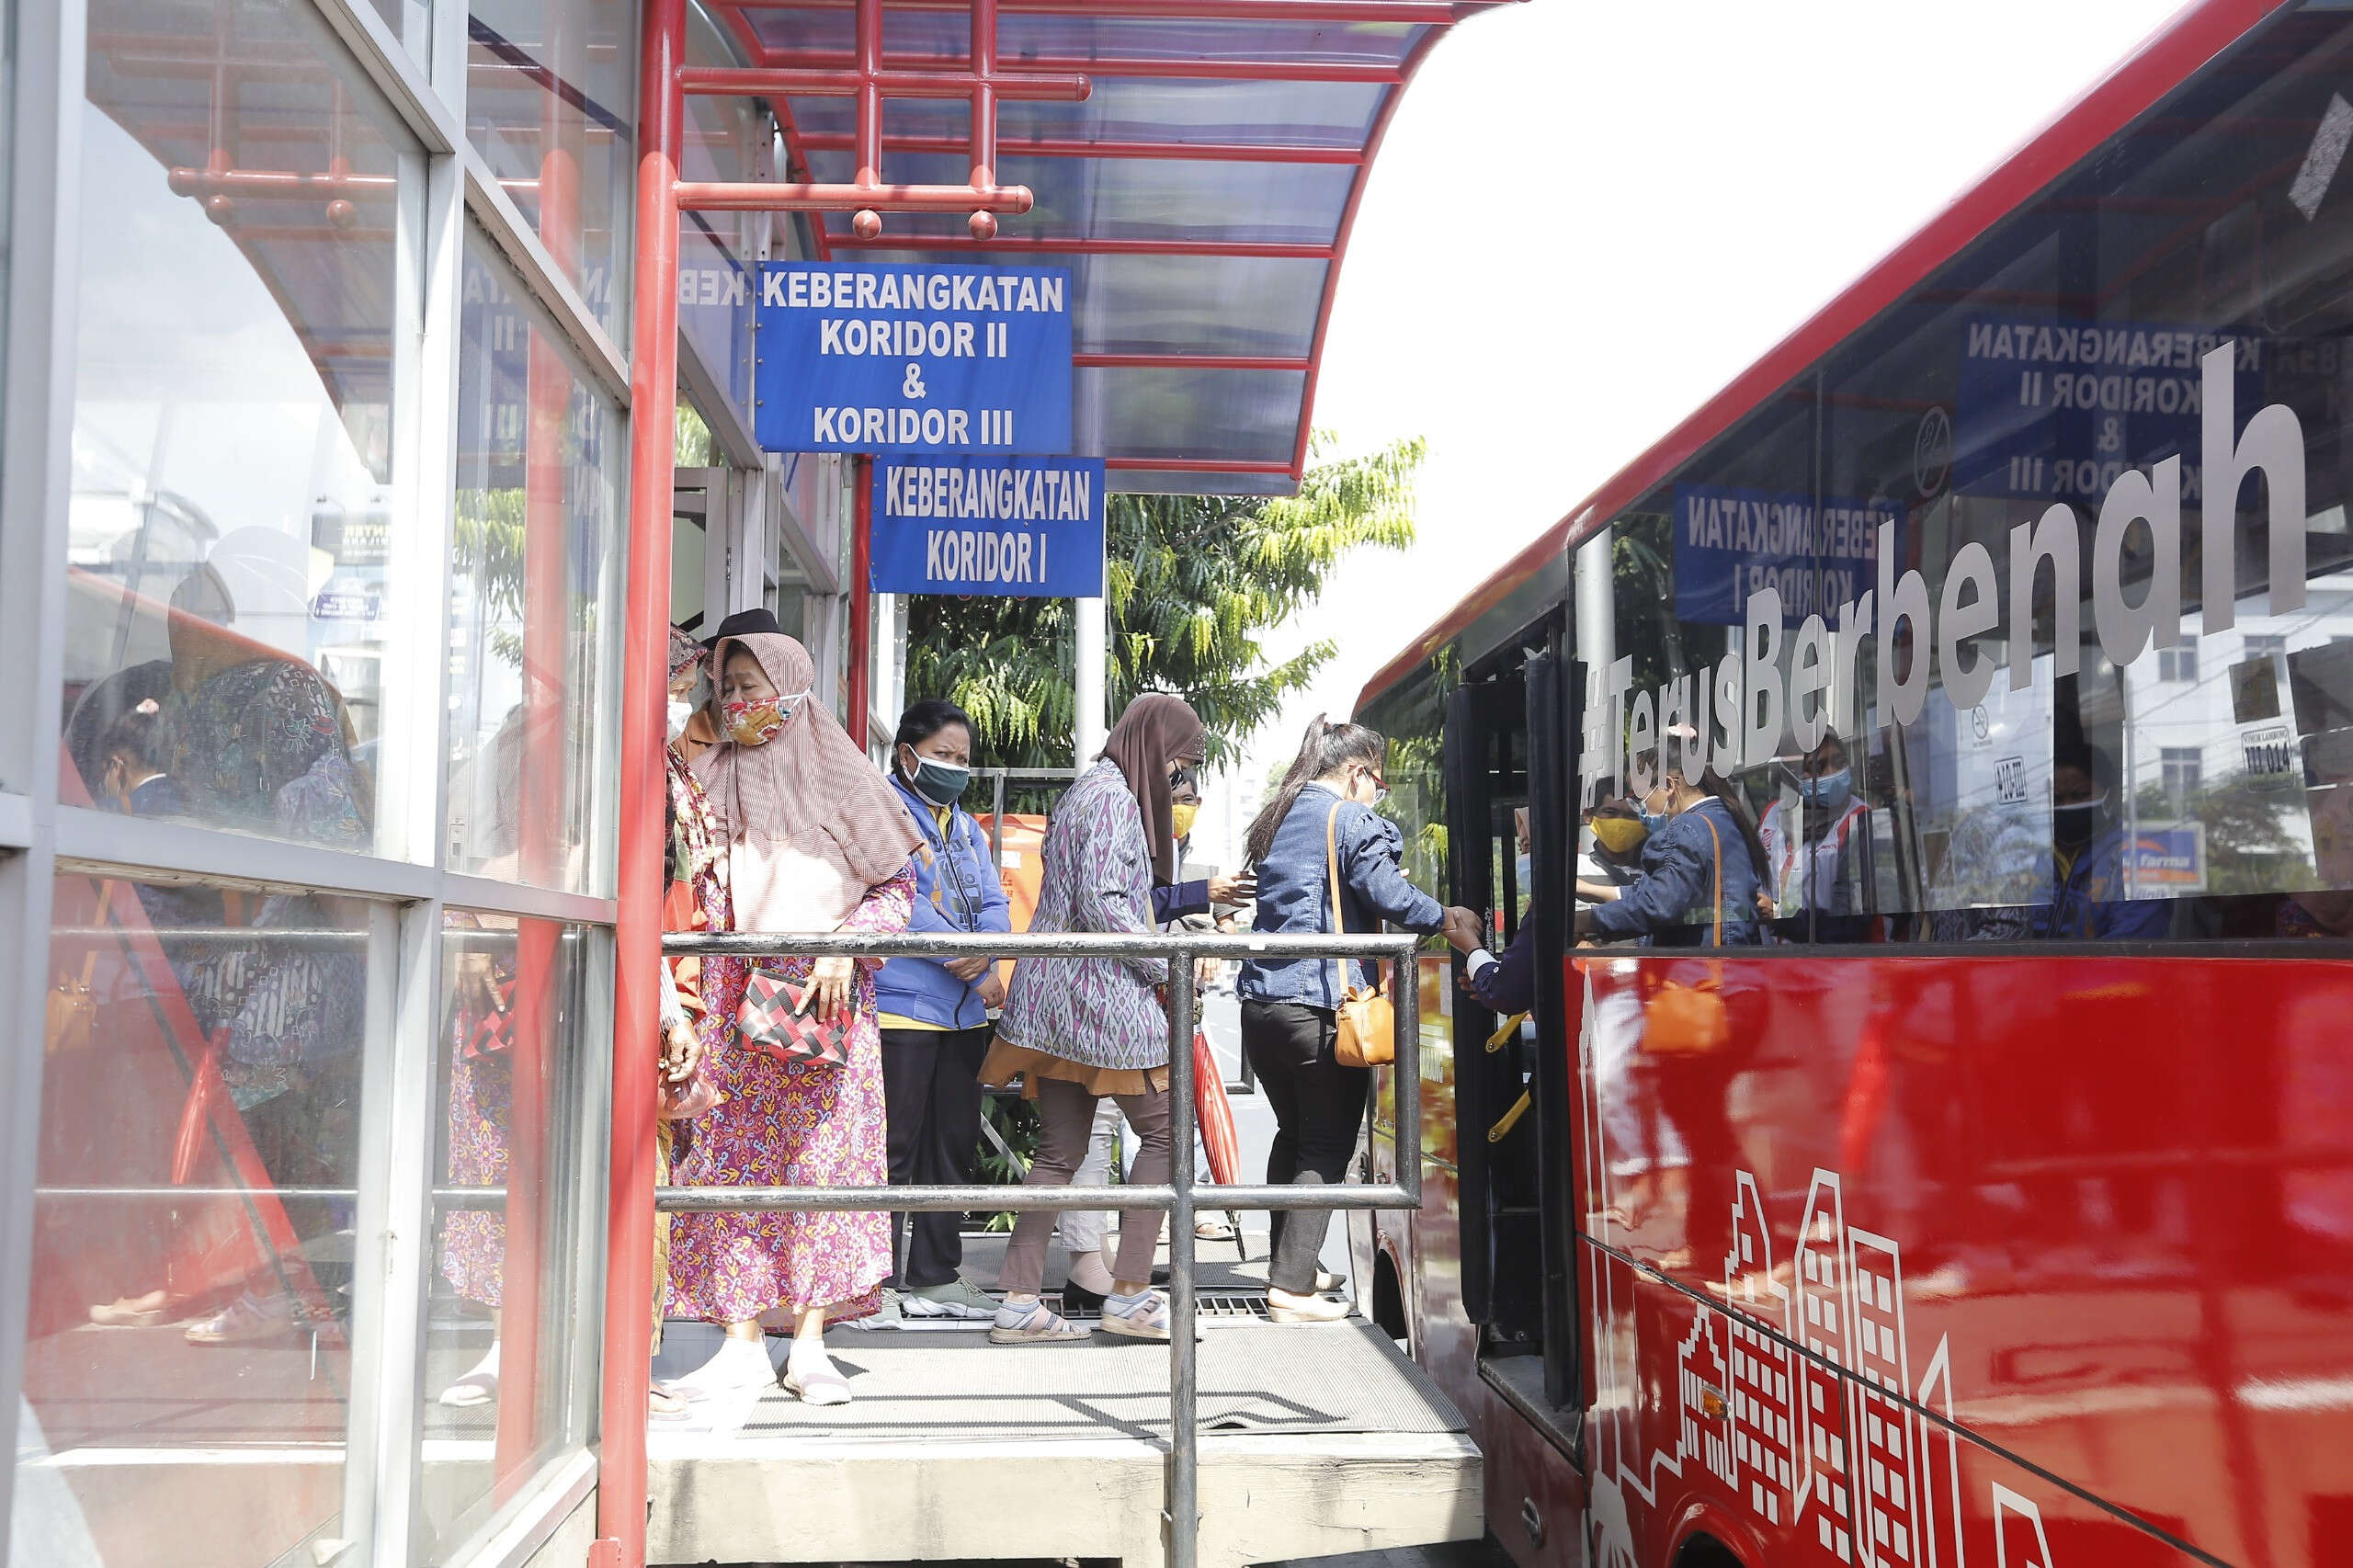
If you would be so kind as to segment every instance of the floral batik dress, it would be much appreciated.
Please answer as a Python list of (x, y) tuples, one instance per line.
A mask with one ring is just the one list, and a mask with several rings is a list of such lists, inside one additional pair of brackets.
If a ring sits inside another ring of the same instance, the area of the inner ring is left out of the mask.
[[(881, 961), (859, 959), (847, 1065), (787, 1064), (743, 1042), (733, 1023), (747, 965), (706, 962), (700, 978), (705, 1014), (697, 1027), (726, 1101), (692, 1123), (691, 1143), (671, 1177), (676, 1186), (886, 1186), (888, 1163), (883, 1079), (873, 975)], [(749, 1322), (774, 1309), (827, 1307), (835, 1319), (862, 1316), (875, 1311), (892, 1267), (887, 1218), (882, 1212), (680, 1213), (671, 1229), (669, 1315), (726, 1323)], [(915, 881), (909, 867), (870, 891), (839, 929), (847, 932), (895, 933), (907, 927)], [(792, 958), (760, 961), (771, 972), (796, 984), (806, 981), (814, 960)]]

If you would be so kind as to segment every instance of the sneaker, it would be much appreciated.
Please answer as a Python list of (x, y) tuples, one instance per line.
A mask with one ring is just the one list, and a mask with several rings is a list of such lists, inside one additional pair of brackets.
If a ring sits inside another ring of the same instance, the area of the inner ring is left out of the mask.
[(189, 1344), (219, 1346), (245, 1343), (285, 1335), (292, 1324), (292, 1303), (282, 1294), (265, 1301), (247, 1292), (214, 1314), (191, 1322), (184, 1329), (184, 1337)]
[(915, 1288), (900, 1297), (901, 1312), (909, 1318), (994, 1319), (999, 1305), (995, 1299), (961, 1277), (941, 1285)]
[(1074, 1324), (1047, 1309), (1041, 1301), (1034, 1301), (1018, 1305), (1008, 1302), (996, 1308), (989, 1337), (993, 1344), (1010, 1345), (1039, 1343), (1077, 1343), (1090, 1338), (1089, 1329)]
[(905, 1295), (896, 1288), (885, 1287), (881, 1290), (876, 1312), (843, 1321), (841, 1326), (863, 1332), (897, 1329), (903, 1326), (905, 1315)]

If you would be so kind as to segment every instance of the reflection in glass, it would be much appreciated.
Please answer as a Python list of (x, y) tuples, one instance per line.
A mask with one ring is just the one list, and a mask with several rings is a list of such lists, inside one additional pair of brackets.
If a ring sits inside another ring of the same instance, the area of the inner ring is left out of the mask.
[(619, 0), (472, 0), (468, 19), (467, 119), (470, 139), (599, 322), (615, 337), (627, 328), (632, 178), (631, 114), (634, 97), (634, 7)]
[(24, 1395), (42, 1451), (19, 1459), (14, 1562), (259, 1566), (338, 1533), (350, 1373), (349, 1332), (367, 960), (365, 910), (348, 900), (67, 876), (55, 881)]
[(577, 1437), (567, 1419), (565, 1370), (578, 1334), (575, 1268), (581, 1207), (563, 1195), (577, 1191), (582, 1003), (586, 983), (581, 931), (556, 924), (451, 911), (445, 915), (442, 1021), (437, 1081), (445, 1086), (442, 1149), (436, 1186), (453, 1194), (471, 1188), (491, 1189), (474, 1203), (443, 1202), (438, 1225), (436, 1278), (425, 1353), (430, 1407), (425, 1427), (426, 1515), (434, 1538), (429, 1561), (447, 1561), (543, 1462)]
[[(389, 509), (391, 347), (395, 316), (393, 208), (403, 137), (361, 80), (341, 69), (307, 9), (258, 3), (144, 7), (104, 0), (93, 8), (82, 151), (83, 221), (66, 607), (64, 801), (141, 809), (102, 795), (103, 748), (125, 714), (153, 713), (151, 767), (176, 781), (178, 814), (216, 826), (352, 849), (375, 847), (371, 780), (384, 689), (391, 573), (403, 552)], [(259, 55), (273, 62), (267, 74), (223, 65)]]
[(449, 612), (451, 674), (448, 866), (452, 869), (596, 894), (610, 892), (610, 849), (593, 831), (608, 799), (609, 742), (595, 723), (604, 688), (615, 678), (619, 552), (612, 545), (620, 481), (619, 420), (609, 403), (580, 378), (501, 264), (469, 245), (460, 342), (457, 539)]

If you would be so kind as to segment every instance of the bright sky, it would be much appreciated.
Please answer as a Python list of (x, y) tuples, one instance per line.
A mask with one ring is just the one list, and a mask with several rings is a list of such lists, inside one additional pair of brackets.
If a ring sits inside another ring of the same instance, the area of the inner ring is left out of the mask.
[(1197, 840), (1233, 849), (1270, 766), (1294, 753), (1305, 722), (1320, 710), (1346, 716), (1367, 678), (1489, 574), (1903, 239), (2110, 67), (2177, 8), (2177, 0), (1972, 0), (1968, 5), (1855, 0), (1686, 0), (1675, 6), (1532, 0), (1471, 18), (1432, 51), (1392, 123), (1356, 223), (1325, 348), (1314, 420), (1353, 451), (1418, 433), (1430, 446), (1419, 483), (1419, 543), (1410, 553), (1359, 558), (1337, 573), (1323, 601), (1269, 640), (1274, 657), (1326, 636), (1340, 649), (1313, 687), (1257, 736), (1228, 790), (1212, 781)]

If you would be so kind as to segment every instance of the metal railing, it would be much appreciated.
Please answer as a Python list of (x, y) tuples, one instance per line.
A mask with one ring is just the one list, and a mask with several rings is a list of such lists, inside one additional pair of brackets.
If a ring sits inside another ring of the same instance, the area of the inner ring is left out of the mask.
[[(1154, 1210), (1170, 1214), (1171, 1438), (1165, 1523), (1168, 1568), (1196, 1568), (1199, 1454), (1194, 1226), (1197, 1208), (1262, 1210), (1418, 1210), (1421, 1200), (1418, 938), (1409, 934), (1349, 936), (1184, 933), (1136, 937), (1092, 933), (781, 936), (756, 933), (665, 936), (664, 949), (669, 956), (923, 958), (984, 956), (1029, 960), (1088, 958), (1166, 960), (1174, 1146), (1168, 1184), (1112, 1186), (667, 1187), (656, 1189), (656, 1208), (673, 1212)], [(1395, 1000), (1393, 1152), (1398, 1181), (1388, 1184), (1196, 1187), (1192, 1042), (1197, 1022), (1193, 960), (1201, 957), (1391, 960)]]

